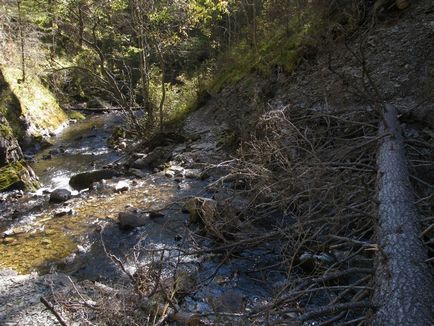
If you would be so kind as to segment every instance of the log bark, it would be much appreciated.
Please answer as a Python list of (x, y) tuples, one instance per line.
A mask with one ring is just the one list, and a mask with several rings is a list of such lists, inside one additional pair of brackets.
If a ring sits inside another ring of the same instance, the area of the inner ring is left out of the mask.
[(377, 160), (378, 168), (378, 194), (379, 206), (377, 236), (379, 249), (376, 262), (375, 288), (373, 302), (378, 308), (373, 317), (372, 325), (434, 325), (434, 280), (432, 271), (426, 262), (428, 257), (426, 250), (419, 236), (418, 214), (414, 202), (414, 195), (410, 181), (403, 140), (396, 110), (392, 105), (386, 105), (380, 127), (380, 134), (388, 134), (383, 140), (379, 148)]

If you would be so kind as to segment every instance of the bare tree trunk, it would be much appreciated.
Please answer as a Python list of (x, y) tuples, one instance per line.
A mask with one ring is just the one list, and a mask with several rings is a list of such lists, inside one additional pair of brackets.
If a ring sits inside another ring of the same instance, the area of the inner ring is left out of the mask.
[(22, 12), (21, 9), (21, 0), (17, 0), (18, 21), (19, 30), (21, 47), (21, 63), (22, 77), (20, 81), (25, 82), (26, 77), (25, 60), (25, 42), (23, 30)]
[(50, 60), (54, 60), (55, 57), (56, 41), (55, 18), (55, 10), (53, 2), (53, 0), (49, 0), (47, 1), (48, 7), (48, 16), (49, 20), (48, 23), (51, 33), (51, 37), (50, 56)]
[(378, 192), (379, 205), (378, 228), (377, 232), (379, 251), (376, 264), (376, 286), (373, 301), (379, 307), (374, 316), (373, 325), (434, 325), (434, 281), (432, 273), (426, 262), (427, 258), (427, 253), (419, 237), (418, 215), (414, 203), (414, 195), (409, 179), (409, 174), (405, 154), (404, 145), (396, 110), (392, 105), (386, 105), (382, 122), (380, 128), (380, 133), (389, 133), (384, 139), (380, 146), (377, 159), (378, 169)]
[(159, 46), (160, 45), (156, 45), (157, 52), (159, 57), (159, 63), (161, 71), (161, 89), (162, 93), (160, 101), (159, 109), (160, 121), (159, 126), (160, 124), (160, 130), (162, 133), (163, 129), (164, 109), (164, 106), (166, 98), (166, 94), (165, 75), (165, 70), (164, 59), (163, 54)]
[(165, 74), (164, 70), (164, 66), (162, 67), (161, 86), (162, 94), (159, 107), (160, 121), (160, 131), (163, 131), (163, 127), (164, 111), (164, 107), (166, 96)]
[(146, 33), (147, 33), (146, 27), (147, 11), (149, 5), (150, 4), (135, 0), (129, 0), (129, 4), (132, 21), (132, 26), (137, 38), (137, 45), (140, 49), (139, 58), (139, 68), (140, 72), (142, 100), (144, 109), (148, 115), (147, 120), (147, 127), (150, 131), (153, 127), (154, 121), (154, 109), (150, 97), (150, 92), (149, 63), (147, 58), (149, 46)]
[(84, 29), (84, 22), (83, 15), (84, 17), (83, 8), (83, 4), (80, 2), (78, 5), (78, 22), (79, 32), (78, 30), (79, 36), (79, 46), (81, 50), (83, 47)]

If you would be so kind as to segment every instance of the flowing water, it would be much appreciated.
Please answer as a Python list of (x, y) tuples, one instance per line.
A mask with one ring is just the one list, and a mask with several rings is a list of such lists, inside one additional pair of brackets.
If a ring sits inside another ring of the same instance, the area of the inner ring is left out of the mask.
[(96, 115), (91, 116), (86, 119), (71, 125), (57, 136), (52, 138), (53, 146), (38, 153), (35, 157), (35, 162), (31, 165), (43, 185), (39, 193), (46, 189), (51, 190), (57, 188), (63, 188), (70, 189), (68, 184), (70, 176), (76, 173), (91, 170), (96, 167), (100, 167), (110, 163), (118, 159), (121, 155), (107, 146), (107, 141), (115, 127), (122, 125), (124, 122), (121, 114), (109, 113), (108, 114)]
[[(65, 204), (48, 204), (48, 195), (42, 193), (42, 189), (69, 188), (68, 182), (71, 175), (103, 166), (117, 160), (121, 155), (107, 148), (107, 141), (113, 128), (122, 123), (121, 116), (114, 115), (93, 116), (86, 120), (70, 126), (54, 139), (54, 145), (36, 155), (33, 167), (43, 183), (43, 188), (36, 194), (27, 194), (19, 200), (23, 202), (40, 201), (41, 209), (21, 216), (15, 220), (10, 220), (6, 227), (0, 227), (4, 237), (0, 242), (0, 268), (11, 268), (23, 274), (33, 271), (48, 273), (54, 271), (65, 272), (79, 280), (113, 281), (123, 274), (110, 258), (110, 253), (122, 259), (126, 268), (134, 269), (138, 259), (149, 260), (147, 252), (136, 248), (170, 248), (175, 260), (179, 248), (190, 249), (188, 221), (190, 216), (182, 213), (180, 203), (190, 196), (210, 196), (205, 189), (208, 181), (184, 178), (176, 179), (165, 176), (165, 172), (150, 174), (141, 179), (125, 177), (107, 182), (113, 184), (121, 181), (130, 183), (130, 190), (123, 192), (106, 191), (78, 193)], [(277, 257), (271, 244), (258, 249), (247, 250), (237, 258), (224, 261), (210, 258), (200, 263), (194, 256), (186, 257), (186, 263), (198, 267), (198, 278), (204, 286), (186, 298), (184, 304), (187, 310), (207, 312), (213, 312), (213, 299), (226, 295), (237, 298), (249, 298), (250, 303), (260, 301), (274, 291), (272, 284), (281, 282), (284, 276), (279, 270), (264, 274), (263, 265), (274, 265)], [(117, 222), (118, 213), (130, 209), (163, 212), (162, 217), (150, 218), (145, 226), (131, 230), (121, 230)], [(71, 215), (57, 216), (57, 212), (62, 209), (74, 211)], [(272, 283), (263, 282), (264, 277)], [(55, 154), (48, 156), (55, 149)]]
[[(48, 196), (43, 192), (59, 188), (70, 189), (68, 182), (72, 174), (98, 169), (119, 159), (121, 154), (107, 147), (107, 141), (115, 127), (123, 123), (122, 117), (116, 114), (93, 115), (85, 120), (69, 126), (60, 134), (52, 139), (53, 146), (35, 154), (35, 161), (32, 166), (44, 186), (35, 194), (26, 194), (21, 198), (17, 199), (22, 205), (34, 202), (39, 204), (40, 208), (21, 215), (0, 229), (4, 237), (0, 244), (1, 259), (0, 268), (11, 268), (21, 273), (27, 273), (34, 270), (45, 273), (54, 268), (69, 272), (78, 277), (88, 279), (113, 278), (117, 269), (107, 256), (106, 250), (121, 256), (128, 252), (145, 234), (147, 243), (174, 246), (189, 216), (178, 211), (168, 211), (163, 218), (150, 220), (147, 225), (137, 230), (127, 231), (121, 230), (117, 223), (118, 213), (130, 209), (157, 210), (181, 198), (197, 194), (204, 186), (204, 181), (183, 179), (176, 182), (162, 173), (149, 175), (139, 179), (125, 176), (107, 182), (108, 188), (94, 192), (73, 192), (74, 198), (63, 204), (48, 204)], [(114, 185), (120, 181), (129, 183), (130, 189), (125, 192), (114, 192)], [(57, 214), (64, 209), (72, 213), (62, 216)], [(101, 239), (106, 243), (104, 248)]]

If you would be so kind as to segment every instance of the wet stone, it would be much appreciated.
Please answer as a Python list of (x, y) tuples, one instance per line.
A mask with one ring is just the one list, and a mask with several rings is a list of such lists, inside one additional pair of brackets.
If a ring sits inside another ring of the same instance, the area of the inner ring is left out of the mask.
[(74, 211), (70, 208), (61, 208), (63, 209), (56, 210), (54, 213), (54, 217), (60, 217), (73, 215)]
[(115, 191), (118, 192), (124, 192), (129, 190), (130, 188), (129, 183), (125, 181), (119, 181), (115, 186)]
[(147, 215), (136, 212), (122, 212), (118, 214), (118, 216), (119, 224), (121, 229), (129, 229), (146, 225), (147, 224), (149, 220), (149, 216)]
[(55, 189), (50, 195), (50, 203), (61, 203), (66, 201), (70, 199), (71, 197), (71, 193), (69, 190), (65, 189)]

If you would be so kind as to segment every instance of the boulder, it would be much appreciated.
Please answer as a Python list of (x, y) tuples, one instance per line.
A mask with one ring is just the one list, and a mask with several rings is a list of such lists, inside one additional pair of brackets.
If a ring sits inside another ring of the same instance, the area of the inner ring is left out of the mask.
[(39, 185), (37, 178), (34, 173), (30, 166), (29, 166), (23, 161), (19, 161), (10, 163), (5, 166), (0, 167), (0, 192), (4, 191), (19, 190), (35, 190)]
[(138, 169), (130, 168), (128, 171), (130, 175), (131, 175), (138, 178), (143, 178), (147, 176), (146, 172), (143, 171)]
[(110, 178), (121, 176), (121, 172), (111, 169), (103, 169), (101, 170), (97, 170), (89, 172), (80, 173), (75, 175), (70, 178), (69, 185), (73, 188), (77, 190), (81, 190), (91, 187), (92, 183), (100, 181), (104, 179), (112, 179)]
[(212, 222), (215, 218), (217, 211), (217, 202), (212, 199), (201, 197), (195, 197), (188, 200), (184, 205), (184, 209), (189, 212), (190, 216), (190, 223), (196, 223), (202, 221), (206, 225)]
[(120, 212), (118, 215), (119, 224), (121, 229), (129, 229), (146, 225), (147, 224), (149, 220), (149, 216), (147, 215), (136, 212)]
[(24, 161), (24, 157), (20, 146), (16, 138), (13, 136), (12, 131), (5, 117), (0, 112), (0, 192), (2, 191), (17, 190), (15, 189), (23, 190), (28, 189), (32, 190), (36, 189), (39, 185), (37, 178), (30, 166)]
[(132, 167), (138, 169), (142, 169), (147, 168), (152, 169), (156, 168), (165, 163), (171, 158), (172, 152), (172, 146), (167, 146), (165, 147), (158, 147), (154, 149), (154, 150), (144, 157), (138, 159), (133, 162)]
[(50, 194), (50, 198), (49, 202), (52, 203), (61, 203), (66, 201), (70, 199), (71, 197), (71, 193), (69, 190), (65, 189), (56, 189)]
[(148, 140), (143, 144), (142, 143), (143, 147), (147, 147), (149, 151), (153, 151), (155, 149), (159, 147), (166, 147), (164, 146), (179, 144), (185, 142), (186, 140), (185, 136), (175, 132), (159, 132), (155, 134)]

